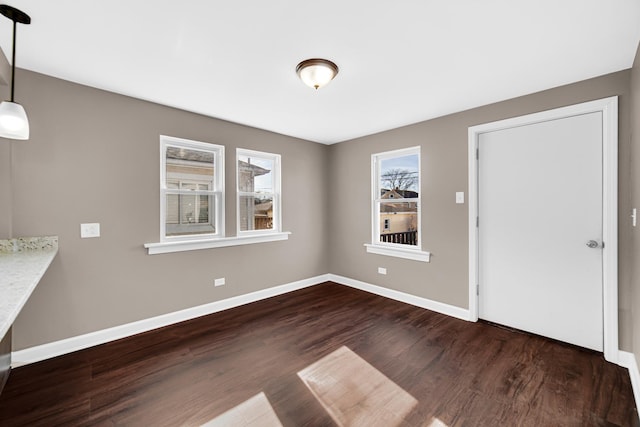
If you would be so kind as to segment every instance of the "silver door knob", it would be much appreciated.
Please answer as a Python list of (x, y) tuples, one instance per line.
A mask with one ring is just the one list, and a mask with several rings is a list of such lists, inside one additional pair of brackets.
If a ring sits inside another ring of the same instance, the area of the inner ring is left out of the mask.
[(589, 240), (586, 244), (589, 248), (595, 248), (599, 247), (599, 245), (597, 241), (593, 240)]

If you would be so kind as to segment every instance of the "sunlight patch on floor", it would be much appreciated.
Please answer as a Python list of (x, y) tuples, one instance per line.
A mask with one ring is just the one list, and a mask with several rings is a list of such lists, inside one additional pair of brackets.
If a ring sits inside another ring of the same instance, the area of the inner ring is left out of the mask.
[(419, 403), (416, 399), (348, 348), (344, 346), (302, 370), (297, 374), (340, 427), (375, 426), (394, 427), (400, 425), (405, 417)]
[(437, 418), (433, 418), (430, 423), (424, 425), (424, 427), (447, 427), (449, 426)]
[(202, 425), (202, 427), (227, 427), (231, 426), (238, 427), (283, 427), (265, 394), (262, 392), (238, 405), (208, 422)]

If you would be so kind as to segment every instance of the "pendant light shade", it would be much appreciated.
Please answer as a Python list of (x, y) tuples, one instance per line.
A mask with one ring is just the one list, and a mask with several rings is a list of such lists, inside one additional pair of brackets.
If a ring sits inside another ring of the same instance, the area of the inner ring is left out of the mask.
[(5, 138), (21, 140), (25, 140), (29, 139), (29, 125), (26, 113), (21, 104), (9, 101), (3, 101), (0, 105), (0, 136)]
[(16, 50), (16, 31), (17, 23), (30, 24), (31, 18), (23, 12), (8, 5), (1, 4), (0, 7), (0, 13), (13, 21), (13, 40), (11, 70), (11, 97), (9, 101), (3, 101), (0, 105), (0, 137), (11, 139), (24, 140), (29, 139), (29, 122), (24, 108), (19, 104), (14, 102)]
[(308, 86), (316, 89), (316, 90), (328, 84), (337, 75), (339, 70), (337, 65), (331, 61), (324, 59), (313, 58), (315, 59), (308, 59), (299, 63), (296, 68), (296, 71), (301, 80)]

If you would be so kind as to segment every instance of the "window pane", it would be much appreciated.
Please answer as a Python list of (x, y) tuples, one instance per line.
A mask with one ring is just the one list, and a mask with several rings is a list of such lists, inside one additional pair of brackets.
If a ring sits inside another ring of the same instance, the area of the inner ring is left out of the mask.
[(211, 222), (209, 206), (209, 202), (210, 196), (201, 195), (198, 196), (199, 200), (198, 213), (197, 222), (202, 224), (203, 223), (209, 223)]
[(166, 211), (166, 236), (172, 236), (206, 234), (215, 233), (215, 221), (213, 213), (215, 205), (213, 196), (204, 195), (176, 194), (167, 194), (166, 198), (167, 202)]
[(167, 194), (166, 199), (167, 203), (166, 210), (166, 224), (179, 224), (179, 196), (175, 194)]
[(419, 154), (409, 155), (380, 160), (380, 174), (378, 183), (380, 191), (380, 195), (383, 199), (390, 198), (416, 198), (420, 195), (418, 194), (419, 182)]
[[(195, 183), (199, 182), (209, 185), (213, 188), (214, 174), (214, 153), (186, 148), (170, 147), (166, 147), (166, 184), (169, 189), (169, 183), (177, 181)], [(185, 188), (183, 183), (182, 188)]]
[(259, 197), (249, 196), (239, 196), (239, 221), (240, 231), (257, 230), (269, 230), (273, 229), (273, 195), (267, 194)]
[(395, 243), (400, 244), (417, 246), (417, 202), (400, 202), (386, 203), (379, 203), (380, 225), (380, 242)]
[(196, 196), (186, 195), (180, 195), (180, 224), (190, 224), (195, 222), (196, 202)]
[(273, 193), (273, 178), (274, 160), (270, 159), (253, 156), (240, 155), (238, 158), (238, 189), (242, 192)]

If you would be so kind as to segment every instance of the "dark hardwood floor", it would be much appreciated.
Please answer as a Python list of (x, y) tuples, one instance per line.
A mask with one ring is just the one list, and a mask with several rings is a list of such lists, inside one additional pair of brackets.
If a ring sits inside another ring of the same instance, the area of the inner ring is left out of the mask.
[[(515, 332), (483, 323), (466, 322), (336, 284), (327, 283), (13, 370), (0, 399), (0, 426), (197, 426), (208, 422), (261, 393), (283, 426), (336, 426), (336, 413), (353, 417), (342, 425), (392, 425), (385, 413), (387, 407), (402, 416), (399, 426), (621, 426), (639, 425), (627, 370), (604, 361), (600, 354), (536, 336)], [(321, 360), (326, 361), (309, 370), (305, 382), (299, 372)], [(400, 399), (387, 404), (389, 390)], [(341, 394), (327, 391), (329, 387), (343, 387)], [(325, 358), (333, 355), (343, 357), (336, 362)], [(367, 420), (367, 411), (378, 411)], [(373, 381), (368, 390), (362, 382)]]

